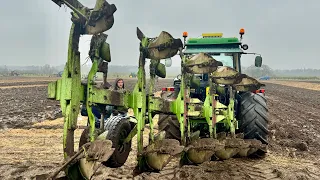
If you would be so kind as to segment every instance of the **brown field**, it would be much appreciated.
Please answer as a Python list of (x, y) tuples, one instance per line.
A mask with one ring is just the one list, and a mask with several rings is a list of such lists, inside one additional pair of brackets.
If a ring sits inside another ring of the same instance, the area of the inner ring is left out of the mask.
[(320, 81), (306, 82), (308, 81), (303, 82), (305, 81), (292, 81), (294, 82), (290, 81), (281, 80), (275, 81), (277, 80), (272, 80), (268, 82), (270, 83), (279, 84), (293, 87), (302, 88), (311, 90), (315, 90), (320, 91)]
[[(185, 166), (179, 169), (174, 161), (160, 173), (144, 173), (133, 179), (320, 179), (320, 91), (305, 89), (294, 87), (296, 82), (288, 83), (269, 81), (266, 88), (266, 96), (268, 101), (270, 125), (270, 143), (268, 156), (264, 159), (240, 159), (236, 158), (224, 161), (216, 161), (208, 162), (198, 166)], [(57, 78), (26, 78), (16, 77), (8, 79), (0, 79), (0, 95), (1, 100), (0, 107), (0, 179), (43, 179), (46, 174), (51, 173), (63, 163), (62, 146), (62, 126), (63, 120), (59, 111), (59, 102), (46, 99), (47, 91), (46, 83)], [(98, 175), (92, 179), (132, 179), (131, 171), (135, 167), (136, 139), (133, 139), (133, 149), (125, 165), (117, 170), (104, 167), (100, 169)], [(164, 86), (171, 86), (172, 80), (160, 80), (156, 85), (157, 90)], [(129, 79), (125, 80), (127, 89), (132, 89), (136, 80)], [(79, 125), (86, 125), (86, 118), (79, 116), (78, 121)], [(78, 129), (76, 133), (76, 144), (83, 129)]]

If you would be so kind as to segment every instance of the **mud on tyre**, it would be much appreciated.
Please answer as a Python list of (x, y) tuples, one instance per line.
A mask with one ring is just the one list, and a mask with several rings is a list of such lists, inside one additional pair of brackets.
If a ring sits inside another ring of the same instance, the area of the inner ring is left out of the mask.
[[(175, 139), (179, 141), (181, 141), (180, 123), (175, 115), (159, 114), (158, 127), (159, 131), (165, 131), (166, 133), (165, 139)], [(185, 126), (185, 130), (186, 132), (186, 128)]]
[[(114, 168), (122, 166), (126, 161), (128, 157), (131, 150), (131, 140), (127, 143), (123, 143), (125, 139), (129, 134), (131, 131), (131, 125), (129, 121), (125, 118), (121, 116), (113, 116), (108, 119), (105, 123), (105, 131), (108, 131), (106, 139), (111, 140), (112, 142), (112, 147), (116, 149), (115, 150), (111, 157), (110, 157), (108, 161), (102, 163), (106, 166)], [(89, 142), (89, 127), (87, 127), (83, 132), (80, 138), (79, 147), (80, 147), (87, 142)]]
[[(268, 124), (269, 124), (267, 115), (268, 111), (267, 107), (266, 98), (263, 96), (259, 94), (255, 94), (250, 92), (246, 92), (242, 94), (239, 95), (241, 96), (240, 101), (239, 113), (237, 118), (239, 121), (239, 133), (243, 133), (245, 139), (256, 139), (267, 145), (268, 143)], [(267, 150), (258, 150), (255, 155), (261, 156), (265, 155), (266, 151)]]

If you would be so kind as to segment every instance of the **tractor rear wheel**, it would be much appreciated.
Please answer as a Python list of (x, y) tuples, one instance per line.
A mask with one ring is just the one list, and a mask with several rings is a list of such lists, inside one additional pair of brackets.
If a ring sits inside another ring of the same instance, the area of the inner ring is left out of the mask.
[[(179, 122), (176, 116), (174, 115), (159, 114), (158, 127), (159, 131), (165, 131), (166, 133), (165, 139), (175, 139), (179, 141), (181, 141), (180, 123)], [(185, 130), (186, 132), (186, 128), (185, 126)]]
[[(239, 95), (241, 96), (240, 103), (240, 111), (238, 116), (239, 124), (239, 131), (240, 133), (244, 133), (244, 138), (247, 139), (256, 139), (267, 145), (268, 143), (268, 119), (267, 115), (268, 111), (267, 107), (266, 98), (263, 96), (259, 94), (255, 94), (250, 92), (246, 92), (242, 94)], [(266, 151), (267, 150), (259, 150), (255, 155), (261, 156), (265, 155)]]
[[(105, 131), (108, 131), (106, 139), (111, 140), (112, 142), (112, 148), (115, 148), (115, 150), (111, 157), (110, 157), (108, 161), (102, 163), (106, 166), (114, 168), (119, 167), (121, 167), (126, 161), (128, 157), (131, 150), (131, 139), (128, 143), (124, 143), (124, 141), (132, 130), (131, 125), (128, 119), (124, 118), (121, 116), (113, 116), (108, 119), (105, 123)], [(89, 127), (87, 127), (83, 132), (80, 138), (79, 147), (79, 148), (86, 143), (89, 142)]]

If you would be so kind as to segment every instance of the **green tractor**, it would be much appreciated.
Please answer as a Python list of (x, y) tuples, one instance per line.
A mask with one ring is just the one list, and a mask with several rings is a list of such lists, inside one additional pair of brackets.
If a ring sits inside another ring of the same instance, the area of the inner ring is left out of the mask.
[[(235, 125), (228, 128), (226, 125), (226, 119), (218, 121), (215, 119), (212, 125), (213, 126), (214, 134), (224, 132), (229, 129), (231, 132), (242, 133), (244, 139), (255, 139), (266, 145), (268, 144), (268, 119), (267, 114), (268, 112), (265, 95), (265, 89), (261, 88), (263, 85), (256, 80), (241, 73), (241, 56), (245, 54), (257, 54), (255, 53), (247, 53), (243, 51), (248, 49), (248, 45), (242, 43), (241, 41), (244, 34), (244, 29), (240, 29), (240, 40), (237, 38), (224, 38), (222, 33), (203, 33), (201, 38), (190, 38), (185, 42), (183, 51), (184, 57), (191, 58), (203, 53), (208, 58), (212, 58), (218, 61), (218, 69), (214, 72), (207, 71), (205, 74), (201, 69), (190, 76), (190, 89), (188, 98), (200, 100), (204, 106), (207, 102), (209, 92), (213, 82), (215, 97), (213, 103), (218, 107), (223, 107), (229, 111), (225, 112), (231, 118)], [(166, 138), (181, 139), (181, 129), (179, 125), (179, 121), (176, 115), (160, 114), (158, 122), (159, 130), (166, 131)], [(173, 100), (177, 98), (179, 94), (182, 80), (181, 79), (182, 75), (180, 74), (173, 80), (173, 86), (162, 88), (162, 98)], [(198, 132), (201, 137), (205, 137), (210, 136), (210, 124), (203, 119), (202, 122), (198, 120), (193, 121), (189, 127), (191, 132)], [(255, 57), (255, 67), (261, 67), (262, 63), (262, 59), (260, 55)], [(252, 155), (263, 156), (266, 152), (266, 148), (261, 148)], [(237, 77), (239, 79), (237, 85), (233, 79)], [(184, 32), (183, 36), (186, 41), (187, 32)], [(244, 83), (248, 83), (245, 86), (241, 87)]]
[(137, 76), (137, 74), (133, 72), (132, 72), (129, 74), (129, 78), (136, 78)]
[[(131, 150), (132, 137), (137, 137), (137, 166), (134, 172), (139, 173), (147, 171), (161, 171), (170, 161), (174, 157), (180, 157), (180, 165), (197, 164), (216, 159), (226, 159), (238, 156), (262, 155), (266, 152), (267, 142), (267, 112), (265, 99), (261, 94), (257, 93), (263, 85), (256, 80), (241, 73), (240, 64), (240, 55), (245, 54), (239, 47), (246, 50), (248, 45), (242, 45), (237, 38), (206, 37), (198, 39), (189, 39), (187, 44), (180, 39), (173, 38), (168, 32), (162, 31), (158, 36), (151, 38), (145, 35), (137, 28), (140, 55), (138, 62), (137, 82), (132, 92), (126, 91), (111, 90), (107, 84), (108, 65), (111, 61), (110, 48), (106, 40), (108, 36), (103, 33), (113, 27), (116, 6), (103, 0), (97, 0), (94, 8), (87, 8), (76, 0), (51, 0), (59, 6), (65, 5), (72, 9), (72, 23), (69, 40), (68, 58), (61, 79), (48, 85), (48, 98), (59, 100), (64, 118), (63, 148), (65, 164), (52, 175), (53, 179), (63, 170), (69, 179), (90, 179), (101, 165), (114, 168), (121, 167), (126, 161)], [(164, 59), (168, 61), (177, 54), (181, 59), (181, 76), (175, 83), (175, 87), (170, 94), (163, 93), (161, 97), (155, 96), (153, 91), (156, 77), (166, 78), (166, 66), (159, 62)], [(81, 82), (79, 42), (80, 36), (86, 34), (92, 35), (90, 46), (89, 55), (92, 62), (92, 66), (85, 82)], [(80, 112), (80, 105), (85, 107), (84, 111), (88, 119), (88, 124), (82, 133), (77, 150), (75, 150), (74, 132), (77, 128), (77, 118)], [(99, 86), (94, 81), (94, 77), (98, 71), (104, 73), (103, 86)], [(145, 65), (148, 58), (150, 62), (150, 80), (147, 85)], [(260, 67), (262, 62), (261, 56), (256, 56), (256, 66)], [(130, 117), (125, 113), (129, 108), (133, 109), (134, 115)], [(148, 142), (144, 143), (144, 132), (148, 129)], [(155, 129), (156, 124), (155, 117), (159, 113), (158, 129)], [(107, 115), (112, 108), (112, 115)]]

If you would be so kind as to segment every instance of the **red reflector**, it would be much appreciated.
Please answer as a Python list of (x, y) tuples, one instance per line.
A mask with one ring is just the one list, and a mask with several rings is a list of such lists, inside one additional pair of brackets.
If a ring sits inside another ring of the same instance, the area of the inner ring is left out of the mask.
[(168, 89), (166, 88), (162, 88), (162, 91), (166, 91)]
[(166, 89), (168, 90), (166, 91), (174, 91), (174, 87), (170, 87)]
[(265, 93), (265, 89), (261, 89), (260, 91), (261, 93)]

